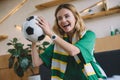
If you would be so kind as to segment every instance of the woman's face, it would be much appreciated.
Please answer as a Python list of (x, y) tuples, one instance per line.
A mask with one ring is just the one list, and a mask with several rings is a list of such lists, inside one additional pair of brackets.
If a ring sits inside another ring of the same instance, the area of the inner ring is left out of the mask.
[(76, 20), (72, 12), (68, 9), (62, 8), (64, 9), (59, 10), (57, 14), (58, 25), (59, 25), (61, 29), (63, 29), (64, 32), (68, 33), (74, 31), (74, 28)]

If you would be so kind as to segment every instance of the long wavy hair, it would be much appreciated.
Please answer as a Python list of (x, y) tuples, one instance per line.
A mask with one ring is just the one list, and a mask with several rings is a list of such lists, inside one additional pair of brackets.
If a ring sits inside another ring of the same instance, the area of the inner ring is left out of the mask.
[(55, 12), (55, 23), (53, 27), (53, 31), (58, 35), (61, 37), (63, 37), (65, 33), (60, 27), (58, 24), (57, 14), (59, 10), (63, 9), (64, 8), (70, 10), (73, 14), (76, 20), (75, 25), (75, 30), (77, 33), (77, 34), (81, 36), (82, 32), (85, 31), (85, 25), (82, 18), (79, 13), (80, 12), (77, 12), (76, 8), (71, 4), (62, 4), (58, 6)]

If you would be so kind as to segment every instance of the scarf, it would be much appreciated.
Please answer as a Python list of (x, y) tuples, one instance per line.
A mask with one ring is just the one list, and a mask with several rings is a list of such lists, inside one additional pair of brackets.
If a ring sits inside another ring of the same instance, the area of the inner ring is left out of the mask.
[[(52, 66), (51, 64), (52, 68), (51, 66), (52, 74), (51, 80), (63, 80), (65, 71), (66, 71), (67, 66), (68, 56), (69, 54), (63, 49), (58, 45), (55, 44), (54, 48), (54, 52), (52, 60)], [(73, 44), (81, 38), (79, 37), (81, 37), (87, 32), (85, 31), (82, 35), (82, 36), (75, 34), (73, 36), (72, 40), (72, 44)], [(81, 62), (78, 56), (76, 56), (78, 55), (74, 56), (75, 61), (79, 64)], [(68, 37), (66, 35), (62, 38), (67, 41), (68, 41)]]

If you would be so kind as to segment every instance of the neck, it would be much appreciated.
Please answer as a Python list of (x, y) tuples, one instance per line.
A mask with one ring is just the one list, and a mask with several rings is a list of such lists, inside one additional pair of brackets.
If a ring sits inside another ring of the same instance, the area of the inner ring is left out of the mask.
[(72, 38), (75, 32), (75, 29), (67, 33), (68, 39), (69, 37), (69, 42), (71, 43), (72, 42)]
[(67, 33), (68, 37), (72, 37), (74, 34), (76, 30), (74, 28), (73, 30)]

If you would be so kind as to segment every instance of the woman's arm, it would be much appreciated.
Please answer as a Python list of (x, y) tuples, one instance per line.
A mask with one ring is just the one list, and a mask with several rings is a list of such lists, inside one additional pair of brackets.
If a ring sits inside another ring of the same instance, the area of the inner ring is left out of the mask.
[[(68, 52), (69, 55), (74, 56), (80, 53), (80, 49), (72, 44), (67, 42), (58, 36), (56, 36), (56, 40), (55, 38), (54, 42), (64, 49), (67, 53)], [(53, 34), (48, 35), (51, 37)]]
[(33, 65), (35, 67), (40, 66), (43, 62), (39, 56), (38, 51), (37, 53), (36, 43), (32, 42), (32, 49), (31, 53)]
[[(67, 52), (68, 52), (69, 55), (73, 56), (80, 53), (80, 49), (75, 46), (74, 45), (67, 42), (58, 36), (55, 37), (57, 38), (53, 41), (57, 44)], [(47, 36), (48, 35), (50, 37), (52, 37), (54, 34), (50, 27), (48, 23), (43, 17), (40, 17), (37, 19), (38, 23), (37, 24), (43, 29)]]

